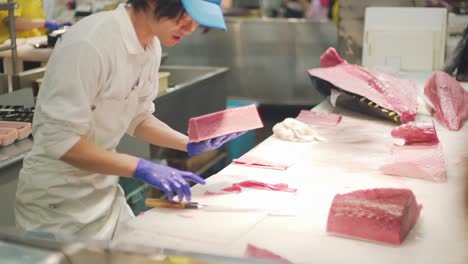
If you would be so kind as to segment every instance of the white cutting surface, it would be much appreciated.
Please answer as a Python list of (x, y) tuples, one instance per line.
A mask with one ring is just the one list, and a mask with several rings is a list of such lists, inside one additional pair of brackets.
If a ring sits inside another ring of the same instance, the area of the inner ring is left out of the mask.
[[(138, 217), (129, 224), (128, 230), (117, 238), (116, 242), (121, 241), (221, 255), (242, 257), (248, 243), (267, 249), (296, 263), (468, 263), (468, 234), (465, 229), (466, 220), (462, 204), (464, 186), (462, 158), (468, 155), (468, 125), (458, 132), (451, 132), (435, 121), (436, 128), (442, 144), (447, 167), (448, 180), (445, 184), (417, 179), (383, 175), (378, 169), (388, 156), (392, 142), (389, 131), (395, 126), (390, 123), (367, 118), (341, 109), (333, 109), (327, 100), (314, 109), (318, 111), (334, 111), (343, 114), (343, 120), (337, 127), (318, 130), (328, 141), (309, 143), (285, 142), (271, 136), (248, 153), (276, 160), (283, 159), (294, 163), (288, 170), (281, 171), (247, 167), (232, 164), (208, 179), (207, 185), (192, 188), (194, 201), (210, 204), (231, 205), (237, 207), (266, 207), (272, 212), (278, 209), (291, 209), (293, 215), (254, 213), (226, 213), (174, 211), (163, 209), (153, 209), (144, 215)], [(412, 190), (423, 207), (419, 221), (402, 245), (397, 247), (328, 235), (325, 230), (329, 206), (335, 194), (361, 189), (382, 187), (407, 188)], [(297, 193), (286, 193), (251, 190), (227, 196), (204, 196), (204, 191), (215, 191), (244, 180), (255, 180), (270, 183), (287, 183), (292, 187), (298, 189)], [(420, 89), (428, 75), (423, 75), (418, 82)]]

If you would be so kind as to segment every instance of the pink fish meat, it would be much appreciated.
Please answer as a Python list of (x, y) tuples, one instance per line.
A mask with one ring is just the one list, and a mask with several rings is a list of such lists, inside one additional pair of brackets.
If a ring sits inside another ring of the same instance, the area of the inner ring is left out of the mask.
[(257, 107), (253, 104), (248, 106), (233, 108), (197, 117), (190, 118), (189, 123), (188, 134), (190, 142), (197, 142), (236, 132), (246, 131), (263, 127), (262, 121), (258, 113)]
[[(400, 117), (401, 123), (406, 123), (415, 120), (416, 115), (417, 101), (418, 96), (415, 82), (412, 81), (399, 79), (388, 74), (369, 69), (356, 65), (348, 63), (345, 61), (330, 67), (315, 68), (308, 71), (311, 76), (314, 76), (326, 81), (348, 92), (362, 96), (372, 101), (380, 107), (396, 112)], [(324, 65), (333, 65), (329, 62), (323, 62)], [(331, 60), (328, 56), (324, 56), (324, 60)], [(339, 61), (336, 57), (333, 61), (337, 62)], [(326, 53), (334, 54), (328, 50)]]
[(341, 120), (342, 116), (338, 114), (329, 113), (325, 112), (320, 112), (312, 111), (302, 110), (296, 118), (298, 120), (307, 124), (314, 125), (319, 125), (334, 126), (338, 124)]
[(288, 187), (288, 184), (282, 183), (274, 184), (270, 184), (257, 181), (249, 180), (250, 181), (245, 181), (237, 183), (232, 184), (230, 187), (223, 188), (221, 192), (212, 192), (208, 191), (203, 194), (207, 196), (214, 195), (221, 195), (229, 193), (240, 193), (242, 190), (242, 188), (247, 188), (267, 190), (273, 191), (292, 192), (296, 192), (297, 190), (298, 189)]
[(276, 264), (277, 263), (278, 263), (288, 264), (293, 263), (288, 260), (278, 255), (273, 253), (268, 250), (261, 248), (259, 248), (251, 244), (248, 244), (244, 254), (244, 256), (252, 258), (264, 259), (269, 260), (274, 260)]
[(449, 129), (457, 131), (463, 126), (463, 122), (468, 118), (468, 92), (464, 90), (460, 83), (447, 73), (439, 71), (434, 74), (425, 85), (424, 93), (433, 105), (429, 107), (434, 116), (438, 121)]
[(234, 164), (239, 164), (241, 165), (254, 167), (261, 168), (279, 170), (286, 170), (289, 166), (288, 164), (280, 163), (267, 160), (248, 155), (244, 155), (238, 159), (233, 159)]
[(329, 212), (327, 224), (327, 232), (338, 235), (354, 238), (396, 245), (400, 245), (418, 220), (420, 212), (422, 206), (418, 204), (412, 191), (408, 189), (376, 188), (378, 189), (359, 190), (344, 194), (337, 194), (334, 198)]
[(411, 144), (413, 145), (399, 146), (392, 146), (390, 162), (380, 167), (380, 169), (384, 174), (409, 177), (435, 181), (439, 182), (443, 182), (447, 180), (447, 177), (445, 163), (441, 145), (439, 144)]
[(405, 144), (407, 145), (415, 143), (433, 143), (438, 144), (439, 140), (432, 120), (428, 121), (418, 122), (411, 122), (400, 126), (395, 128), (391, 131), (391, 135), (396, 138), (400, 138), (405, 140)]
[(334, 48), (328, 48), (325, 52), (325, 53), (320, 56), (320, 67), (324, 67), (322, 68), (328, 67), (332, 67), (342, 63), (347, 63), (344, 59), (340, 57), (340, 56)]

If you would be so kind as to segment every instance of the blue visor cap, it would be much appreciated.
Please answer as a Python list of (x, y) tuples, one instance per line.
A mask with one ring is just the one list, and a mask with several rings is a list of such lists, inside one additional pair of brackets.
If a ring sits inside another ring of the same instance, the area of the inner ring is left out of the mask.
[(220, 6), (221, 0), (182, 0), (182, 3), (186, 11), (190, 16), (195, 21), (202, 26), (207, 27), (220, 29), (226, 31), (227, 29), (224, 19), (222, 10)]

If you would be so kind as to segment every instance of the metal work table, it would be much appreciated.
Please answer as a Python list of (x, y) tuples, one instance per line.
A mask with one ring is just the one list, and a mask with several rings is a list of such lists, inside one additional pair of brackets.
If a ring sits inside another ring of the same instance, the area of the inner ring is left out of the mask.
[[(444, 154), (448, 179), (445, 184), (413, 178), (384, 175), (377, 169), (388, 160), (393, 142), (389, 132), (396, 126), (386, 121), (382, 121), (337, 108), (333, 108), (327, 99), (313, 110), (342, 113), (344, 119), (334, 128), (317, 130), (327, 141), (304, 143), (282, 141), (272, 136), (248, 152), (249, 155), (293, 164), (288, 170), (280, 171), (249, 167), (232, 164), (208, 179), (205, 186), (198, 185), (192, 188), (192, 200), (203, 204), (239, 207), (266, 207), (266, 211), (242, 213), (153, 208), (144, 214), (129, 222), (127, 231), (117, 237), (118, 241), (232, 256), (243, 256), (247, 245), (251, 244), (270, 251), (296, 263), (467, 263), (468, 255), (466, 250), (468, 243), (465, 227), (466, 219), (462, 201), (464, 181), (462, 158), (468, 156), (468, 123), (458, 132), (450, 131), (434, 120)], [(417, 199), (423, 206), (418, 222), (401, 246), (397, 247), (333, 236), (326, 234), (326, 222), (331, 202), (335, 194), (370, 188), (409, 188), (414, 192)], [(243, 190), (241, 194), (221, 195), (205, 195), (206, 191), (215, 192), (232, 184), (246, 180), (254, 180), (269, 183), (287, 183), (289, 187), (298, 189), (297, 193), (275, 192), (256, 190)], [(416, 79), (420, 89), (428, 76)], [(418, 111), (422, 115), (428, 115), (421, 106)], [(409, 74), (408, 79), (417, 78)]]

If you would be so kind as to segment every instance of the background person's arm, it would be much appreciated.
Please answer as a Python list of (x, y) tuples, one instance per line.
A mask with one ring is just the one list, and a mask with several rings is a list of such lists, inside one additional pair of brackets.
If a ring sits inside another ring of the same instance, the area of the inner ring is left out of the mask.
[[(17, 31), (26, 31), (38, 28), (45, 28), (44, 23), (45, 25), (45, 19), (31, 19), (19, 17), (16, 17), (15, 22), (15, 26)], [(8, 19), (4, 21), (8, 26)]]

